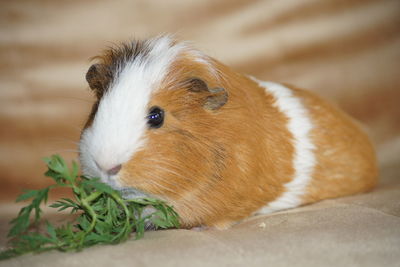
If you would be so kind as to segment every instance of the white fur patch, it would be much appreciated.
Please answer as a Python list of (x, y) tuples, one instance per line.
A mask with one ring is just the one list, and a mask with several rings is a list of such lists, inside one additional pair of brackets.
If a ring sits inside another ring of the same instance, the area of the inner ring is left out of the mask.
[(312, 123), (309, 117), (307, 110), (296, 96), (294, 96), (292, 90), (280, 84), (269, 82), (256, 81), (265, 88), (267, 92), (273, 95), (276, 100), (275, 105), (288, 119), (287, 127), (293, 137), (294, 153), (293, 163), (294, 171), (293, 179), (289, 182), (285, 184), (285, 192), (275, 200), (269, 203), (258, 211), (257, 214), (265, 214), (284, 209), (295, 207), (301, 205), (301, 199), (305, 192), (307, 186), (310, 182), (316, 161), (314, 151), (315, 147), (310, 137), (310, 133), (313, 127)]
[(158, 88), (160, 83), (166, 75), (171, 64), (185, 48), (184, 44), (173, 44), (170, 37), (166, 36), (149, 40), (146, 44), (150, 48), (150, 52), (145, 56), (140, 55), (123, 67), (100, 101), (98, 109), (91, 126), (84, 130), (80, 142), (81, 163), (84, 175), (95, 177), (99, 177), (105, 182), (116, 188), (122, 188), (118, 180), (118, 175), (111, 177), (105, 172), (118, 164), (122, 164), (130, 160), (134, 153), (139, 150), (145, 145), (146, 141), (144, 137), (147, 126), (148, 105), (152, 92)]

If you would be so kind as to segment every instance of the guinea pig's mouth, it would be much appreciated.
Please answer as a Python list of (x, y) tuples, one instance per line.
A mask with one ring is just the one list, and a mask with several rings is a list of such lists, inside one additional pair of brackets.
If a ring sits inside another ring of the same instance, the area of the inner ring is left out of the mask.
[(138, 189), (124, 185), (121, 181), (121, 174), (111, 175), (107, 174), (100, 169), (94, 160), (90, 160), (86, 159), (81, 155), (81, 161), (82, 171), (83, 175), (89, 178), (100, 178), (100, 181), (110, 186), (115, 190), (119, 191), (124, 199), (130, 199), (149, 198), (153, 198), (155, 197)]
[(138, 189), (132, 187), (128, 187), (121, 184), (119, 177), (113, 176), (104, 175), (100, 173), (96, 175), (87, 172), (83, 172), (84, 176), (91, 179), (96, 178), (100, 178), (100, 181), (108, 185), (115, 190), (119, 191), (124, 199), (130, 199), (149, 198), (153, 198), (155, 197)]
[(119, 191), (124, 199), (131, 199), (150, 198), (154, 198), (153, 196), (133, 187), (124, 186), (120, 181), (119, 177), (112, 177), (108, 176), (105, 180), (103, 176), (101, 180), (103, 180), (101, 181), (107, 184), (115, 190)]
[(107, 175), (107, 179), (103, 179), (103, 183), (104, 182), (109, 185), (114, 189), (120, 192), (123, 198), (126, 199), (131, 199), (150, 198), (154, 198), (153, 196), (134, 187), (130, 187), (125, 185), (124, 184), (121, 180), (121, 179), (120, 175), (110, 176)]

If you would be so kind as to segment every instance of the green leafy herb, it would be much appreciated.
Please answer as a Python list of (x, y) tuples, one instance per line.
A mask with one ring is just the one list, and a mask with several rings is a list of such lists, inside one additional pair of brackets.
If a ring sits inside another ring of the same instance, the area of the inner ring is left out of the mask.
[[(117, 244), (127, 239), (134, 230), (136, 234), (136, 239), (143, 237), (146, 223), (152, 223), (156, 229), (163, 229), (175, 227), (179, 229), (179, 218), (177, 213), (163, 201), (149, 198), (127, 200), (122, 198), (121, 194), (97, 179), (90, 179), (78, 175), (79, 171), (78, 166), (74, 161), (70, 170), (63, 159), (56, 154), (45, 160), (49, 170), (44, 174), (53, 179), (56, 183), (43, 189), (26, 191), (17, 198), (17, 202), (31, 199), (31, 203), (21, 209), (17, 217), (11, 221), (12, 226), (8, 234), (10, 249), (0, 252), (0, 259), (6, 259), (30, 252), (40, 252), (55, 249), (62, 251), (77, 251), (98, 244)], [(45, 233), (31, 230), (32, 226), (40, 221), (42, 213), (40, 205), (47, 202), (49, 191), (58, 187), (67, 187), (73, 190), (74, 199), (62, 198), (49, 206), (60, 211), (69, 209), (72, 214), (77, 214), (75, 221), (66, 224), (60, 227), (56, 227), (47, 221)], [(156, 211), (150, 215), (142, 216), (142, 211), (147, 206), (152, 206)]]

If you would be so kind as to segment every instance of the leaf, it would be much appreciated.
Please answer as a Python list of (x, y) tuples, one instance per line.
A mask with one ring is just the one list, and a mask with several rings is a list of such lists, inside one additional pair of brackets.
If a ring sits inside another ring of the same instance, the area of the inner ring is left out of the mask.
[(77, 177), (79, 172), (79, 168), (78, 164), (74, 161), (73, 160), (72, 165), (71, 177), (73, 177), (73, 179), (77, 179), (75, 178)]
[(62, 158), (58, 155), (52, 155), (50, 159), (44, 159), (50, 171), (54, 171), (53, 172), (47, 172), (46, 175), (48, 175), (55, 179), (57, 183), (57, 181), (61, 178), (57, 175), (62, 175), (62, 179), (63, 178), (71, 182), (73, 180), (70, 174), (68, 167), (63, 158)]
[(111, 195), (112, 194), (113, 194), (115, 190), (111, 188), (111, 187), (103, 183), (99, 182), (98, 181), (98, 180), (93, 179), (91, 180), (85, 180), (81, 183), (85, 186), (90, 186), (97, 190), (101, 192), (104, 192)]
[(43, 235), (39, 233), (31, 233), (21, 236), (21, 239), (25, 240), (29, 242), (31, 243), (29, 244), (34, 244), (34, 246), (36, 246), (40, 244), (49, 243), (53, 242), (52, 241), (50, 238)]
[(50, 170), (54, 171), (56, 173), (60, 173), (60, 174), (64, 172), (65, 168), (65, 162), (61, 159), (59, 155), (52, 155), (50, 159), (46, 160), (45, 161), (49, 169)]
[(89, 217), (85, 214), (82, 214), (77, 220), (78, 224), (76, 226), (84, 231), (85, 231), (89, 228), (90, 224), (90, 223), (87, 217)]
[(26, 192), (17, 197), (16, 202), (20, 202), (36, 196), (38, 193), (38, 191), (36, 190), (26, 190), (28, 191), (24, 191)]
[(138, 239), (141, 239), (144, 235), (145, 228), (145, 224), (144, 220), (139, 220), (137, 223), (135, 228), (136, 232), (136, 237), (134, 238)]
[(20, 255), (16, 249), (8, 249), (10, 250), (1, 251), (0, 254), (0, 260), (4, 260), (12, 258)]
[(113, 238), (110, 236), (105, 235), (101, 235), (91, 232), (93, 233), (91, 233), (85, 237), (85, 241), (89, 241), (102, 242), (106, 242)]
[(32, 209), (29, 207), (23, 207), (20, 212), (18, 216), (12, 220), (11, 219), (11, 224), (13, 224), (8, 234), (8, 237), (14, 237), (24, 232), (28, 229), (30, 223), (29, 219), (30, 215)]
[[(54, 155), (49, 158), (43, 159), (49, 168), (44, 174), (55, 181), (54, 185), (38, 190), (32, 190), (24, 191), (16, 200), (17, 202), (31, 200), (29, 204), (21, 208), (17, 217), (10, 221), (12, 225), (8, 235), (11, 248), (0, 253), (0, 259), (5, 259), (31, 252), (41, 252), (56, 248), (61, 251), (78, 251), (84, 248), (98, 244), (114, 244), (122, 242), (127, 239), (132, 231), (136, 231), (136, 239), (143, 238), (147, 222), (151, 222), (158, 228), (179, 227), (179, 218), (177, 213), (163, 201), (151, 198), (128, 200), (123, 199), (120, 193), (109, 186), (100, 182), (98, 178), (91, 179), (79, 175), (79, 167), (74, 161), (70, 169), (59, 155)], [(68, 222), (60, 227), (56, 227), (47, 221), (44, 235), (37, 231), (32, 231), (31, 226), (40, 221), (42, 213), (41, 205), (47, 202), (49, 190), (59, 187), (66, 187), (71, 188), (75, 199), (61, 198), (49, 206), (60, 211), (70, 208), (72, 213), (79, 213), (72, 222)], [(142, 211), (147, 206), (153, 206), (157, 211), (143, 218)]]
[(48, 222), (46, 222), (47, 226), (47, 231), (54, 243), (55, 242), (57, 241), (57, 236), (55, 228)]
[(77, 210), (81, 207), (78, 204), (71, 200), (67, 198), (62, 198), (62, 200), (59, 200), (49, 206), (53, 208), (58, 208), (58, 211), (60, 211), (64, 210), (68, 208), (72, 208), (73, 210)]

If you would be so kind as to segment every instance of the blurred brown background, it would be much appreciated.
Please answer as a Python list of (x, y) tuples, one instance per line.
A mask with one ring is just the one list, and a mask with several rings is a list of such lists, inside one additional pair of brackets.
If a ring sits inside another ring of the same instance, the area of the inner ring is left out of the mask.
[(22, 188), (36, 188), (44, 185), (47, 180), (42, 177), (45, 167), (40, 158), (58, 153), (70, 160), (75, 158), (80, 131), (89, 111), (93, 99), (84, 79), (85, 72), (90, 65), (89, 58), (113, 43), (134, 38), (144, 38), (164, 33), (175, 33), (181, 40), (191, 40), (201, 50), (240, 71), (254, 75), (261, 79), (286, 82), (314, 91), (335, 102), (349, 113), (364, 123), (376, 145), (383, 174), (389, 173), (395, 178), (400, 172), (400, 1), (343, 0), (243, 1), (224, 0), (158, 1), (153, 0), (127, 1), (123, 0), (107, 1), (74, 0), (68, 1), (43, 0), (37, 1), (10, 1), (2, 0), (0, 6), (0, 200), (13, 200)]

